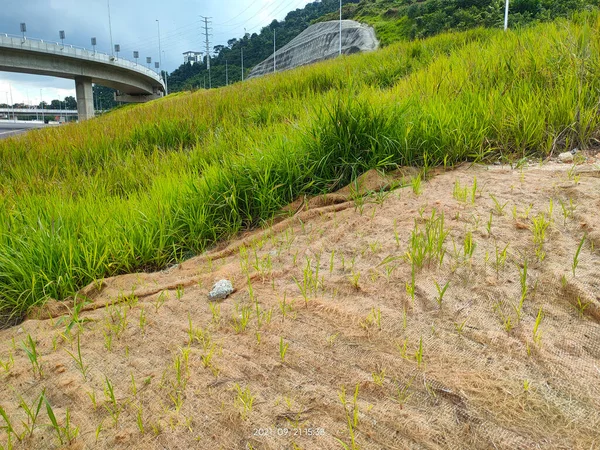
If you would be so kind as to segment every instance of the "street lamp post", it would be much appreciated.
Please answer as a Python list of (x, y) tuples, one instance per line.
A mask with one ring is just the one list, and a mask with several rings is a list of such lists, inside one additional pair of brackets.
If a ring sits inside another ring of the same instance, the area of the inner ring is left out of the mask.
[(112, 27), (111, 21), (110, 4), (110, 0), (107, 0), (108, 13), (109, 25), (110, 44), (111, 46), (111, 53), (112, 55), (113, 46)]
[(509, 6), (509, 0), (506, 0), (505, 13), (504, 30), (507, 31), (508, 27)]
[(42, 107), (42, 122), (45, 123), (44, 110), (44, 106), (42, 93), (42, 89), (40, 89), (40, 103)]
[(341, 57), (342, 51), (342, 0), (340, 0), (339, 20), (339, 54)]
[(160, 26), (160, 22), (157, 18), (156, 20), (158, 32), (158, 36), (159, 52), (159, 62), (161, 68), (162, 66), (162, 58), (161, 41)]

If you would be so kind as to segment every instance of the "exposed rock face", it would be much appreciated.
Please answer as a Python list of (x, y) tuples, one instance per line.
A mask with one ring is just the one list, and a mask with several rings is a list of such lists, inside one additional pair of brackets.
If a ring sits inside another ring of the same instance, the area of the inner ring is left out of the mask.
[[(273, 72), (274, 68), (278, 72), (336, 57), (339, 53), (339, 21), (329, 21), (315, 24), (309, 27), (286, 45), (276, 51), (274, 66), (273, 55), (253, 68), (247, 78), (258, 77)], [(349, 54), (377, 49), (379, 45), (372, 27), (351, 20), (342, 20), (342, 54)]]

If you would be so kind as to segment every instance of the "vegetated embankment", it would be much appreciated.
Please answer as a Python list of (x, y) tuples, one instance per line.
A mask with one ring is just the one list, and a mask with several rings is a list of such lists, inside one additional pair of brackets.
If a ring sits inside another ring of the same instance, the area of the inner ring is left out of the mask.
[(369, 168), (391, 169), (400, 165), (433, 166), (494, 157), (517, 159), (529, 154), (544, 156), (561, 149), (587, 145), (598, 129), (598, 107), (600, 27), (596, 14), (583, 14), (570, 21), (560, 21), (515, 32), (477, 30), (442, 35), (427, 40), (393, 45), (372, 54), (353, 56), (221, 89), (176, 95), (150, 104), (127, 108), (86, 123), (37, 132), (0, 142), (0, 313), (4, 324), (21, 319), (32, 306), (67, 298), (92, 281), (122, 273), (162, 268), (198, 253), (214, 243), (270, 219), (283, 206), (298, 197), (335, 190)]

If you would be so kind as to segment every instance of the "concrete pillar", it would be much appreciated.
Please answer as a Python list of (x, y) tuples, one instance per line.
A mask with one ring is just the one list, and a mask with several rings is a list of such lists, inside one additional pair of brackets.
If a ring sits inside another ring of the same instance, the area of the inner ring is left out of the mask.
[(92, 85), (92, 79), (88, 77), (80, 77), (75, 77), (76, 95), (78, 114), (79, 121), (82, 121), (90, 119), (94, 117), (94, 109)]

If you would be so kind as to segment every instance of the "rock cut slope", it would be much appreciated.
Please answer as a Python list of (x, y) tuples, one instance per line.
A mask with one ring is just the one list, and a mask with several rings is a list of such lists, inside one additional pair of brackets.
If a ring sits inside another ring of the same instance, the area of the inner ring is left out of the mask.
[[(339, 21), (330, 21), (315, 24), (309, 27), (290, 42), (268, 58), (253, 68), (248, 78), (258, 77), (275, 71), (281, 71), (333, 58), (339, 55), (339, 44), (340, 40)], [(342, 41), (342, 54), (348, 54), (377, 50), (379, 44), (372, 27), (352, 20), (343, 20), (341, 37)]]

